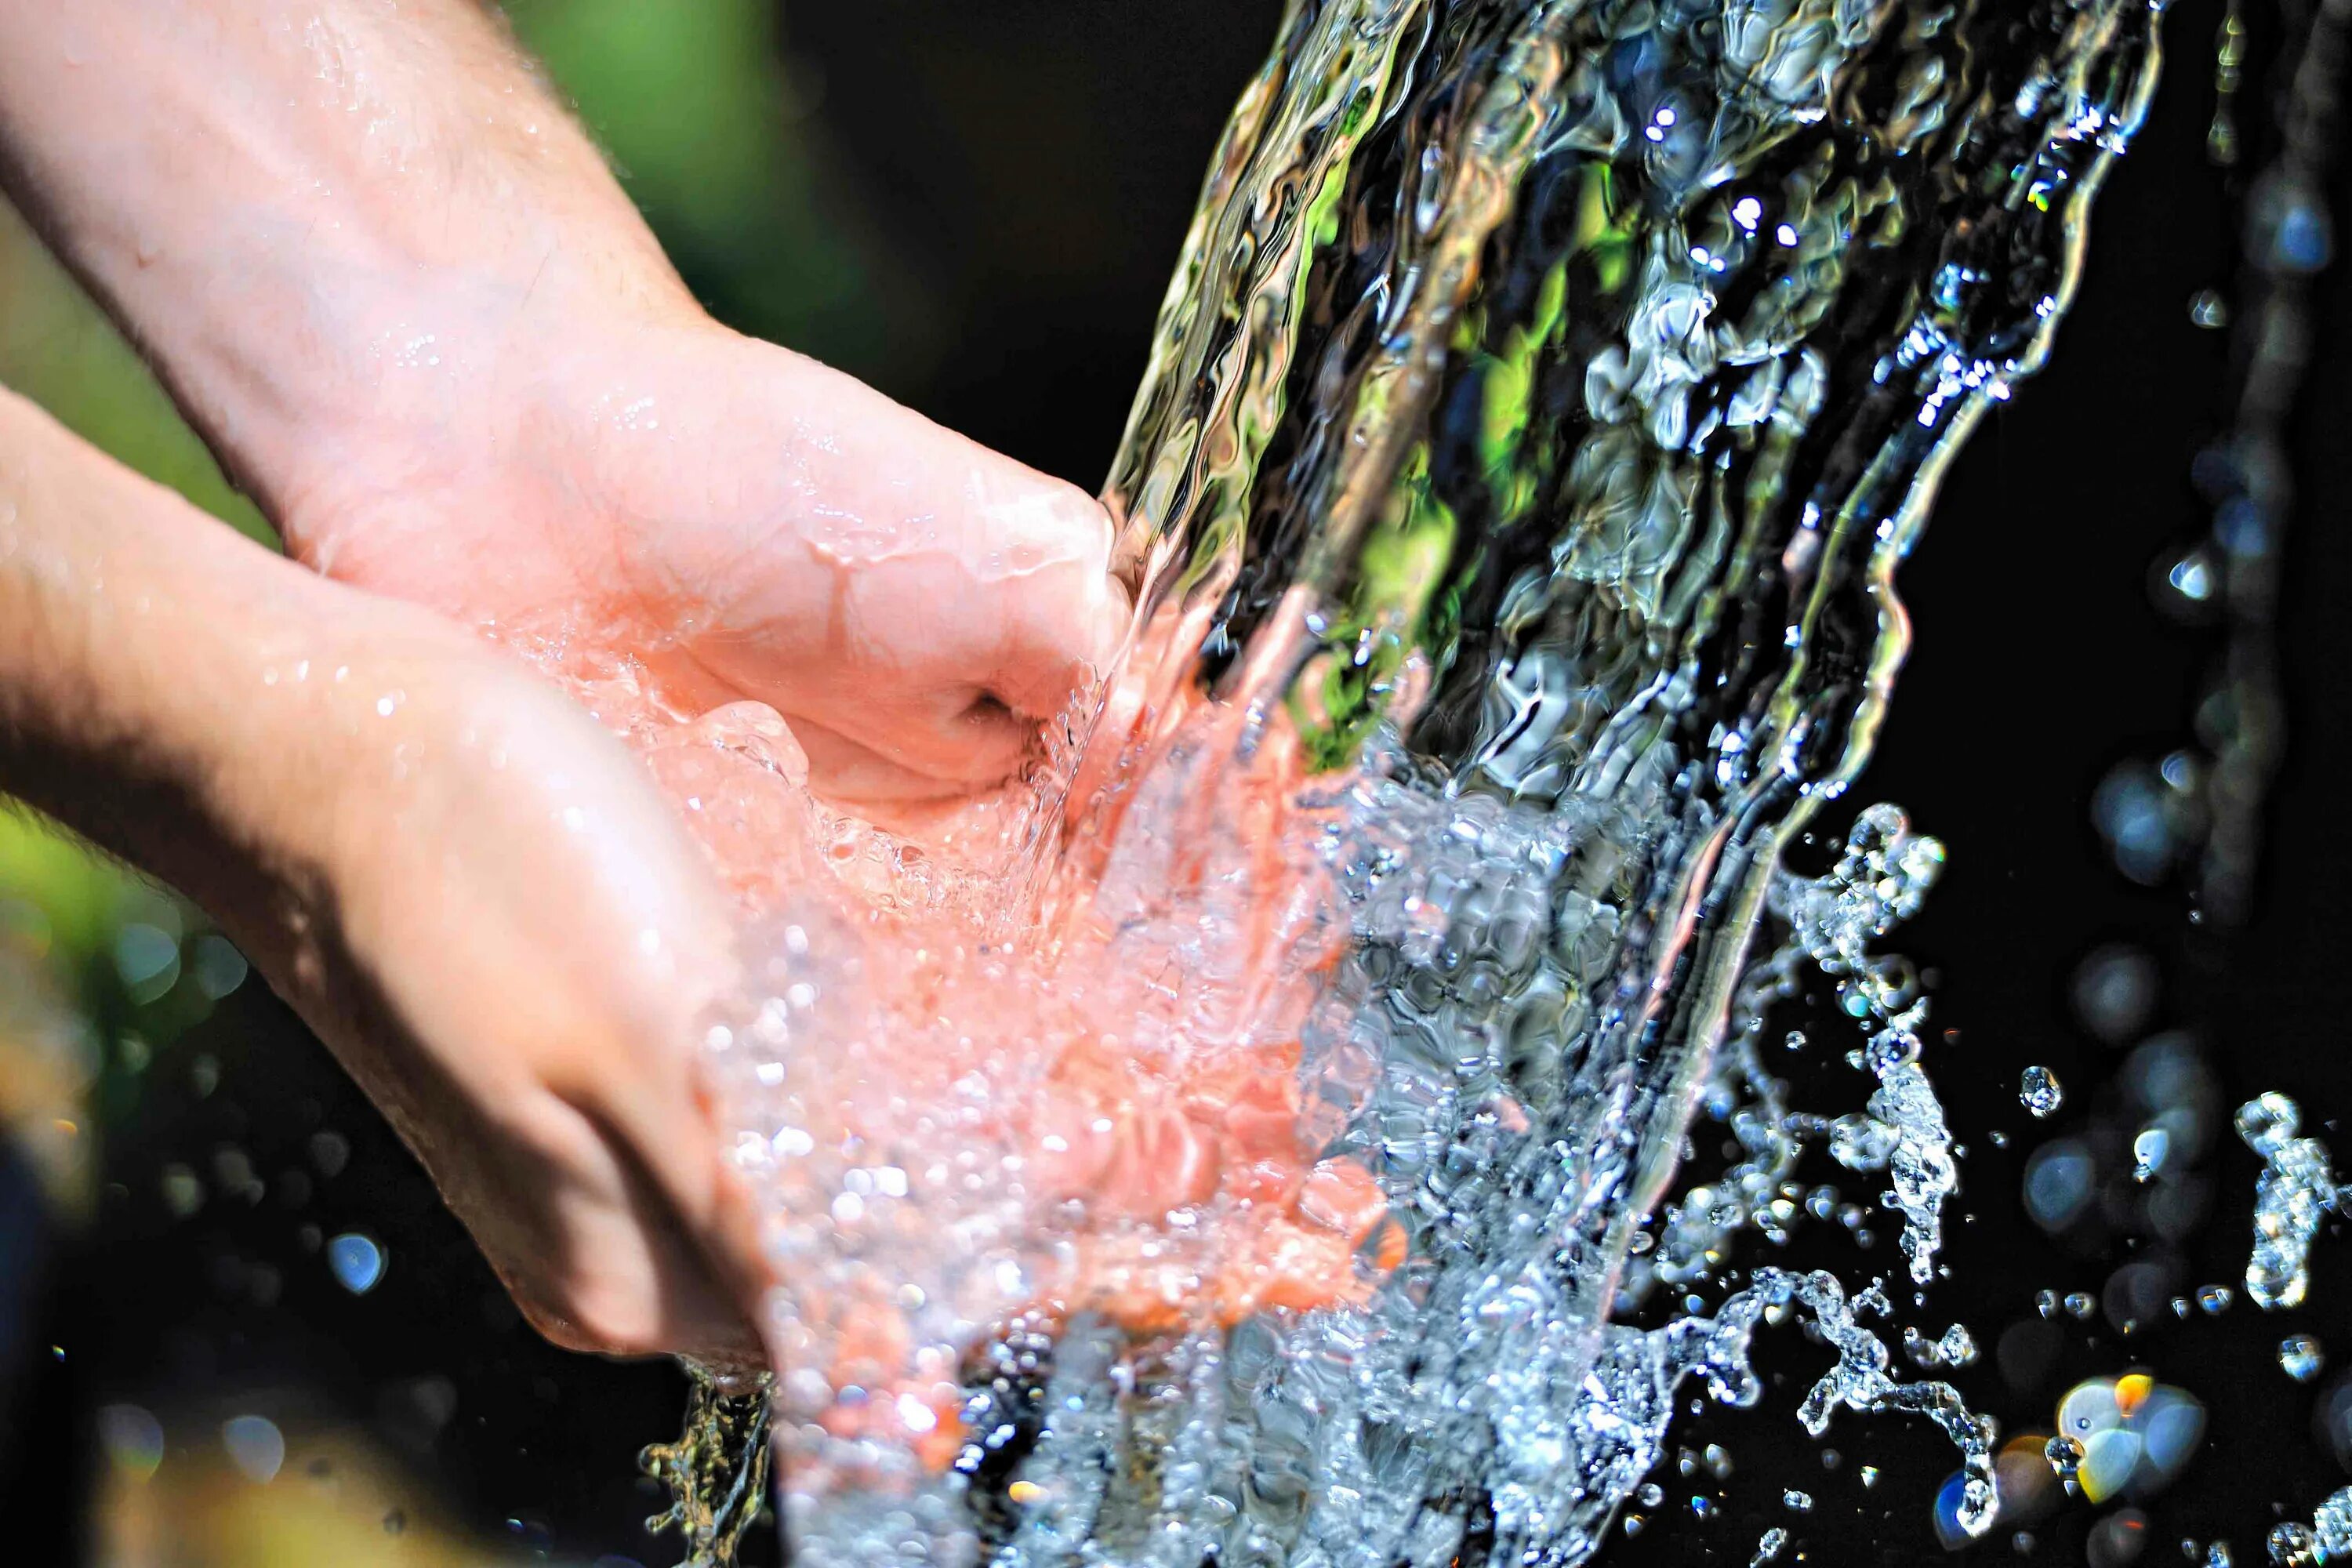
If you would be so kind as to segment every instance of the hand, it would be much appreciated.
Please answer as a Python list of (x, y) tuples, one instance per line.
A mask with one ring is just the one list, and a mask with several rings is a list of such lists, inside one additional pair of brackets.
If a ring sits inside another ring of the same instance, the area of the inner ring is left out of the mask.
[(585, 301), (563, 321), (530, 313), (443, 350), (432, 420), (404, 415), (337, 450), (328, 482), (293, 489), (281, 521), (296, 553), (343, 581), (428, 605), (515, 640), (644, 663), (667, 709), (689, 717), (740, 700), (769, 704), (788, 719), (821, 794), (868, 805), (937, 800), (998, 784), (1018, 770), (1039, 731), (1113, 655), (1128, 620), (1125, 593), (1107, 574), (1111, 526), (1101, 507), (1077, 490), (950, 433), (837, 372), (680, 310), (619, 322), (611, 308)]
[(578, 710), (495, 649), (405, 607), (318, 584), (343, 601), (348, 621), (333, 654), (309, 660), (315, 697), (289, 697), (285, 717), (300, 729), (322, 815), (264, 799), (257, 810), (300, 845), (311, 875), (290, 931), (237, 921), (236, 935), (412, 1146), (531, 1323), (567, 1348), (620, 1354), (688, 1352), (715, 1365), (751, 1369), (765, 1363), (751, 1320), (767, 1280), (753, 1218), (719, 1162), (717, 1118), (701, 1087), (698, 1018), (730, 980), (731, 908), (636, 759)]
[(184, 500), (106, 460), (19, 400), (0, 395), (0, 784), (172, 881), (205, 904), (405, 1135), (532, 1320), (564, 1344), (630, 1353), (676, 1348), (746, 1364), (760, 1359), (748, 1317), (764, 1283), (752, 1226), (721, 1169), (713, 1119), (698, 1090), (697, 1022), (713, 995), (729, 990), (732, 910), (636, 758), (520, 665), (442, 617), (323, 581), (204, 518)]
[(946, 433), (845, 377), (705, 319), (593, 147), (519, 58), (493, 16), (469, 0), (89, 0), (0, 8), (0, 177), (163, 370), (182, 406), (303, 558), (343, 580), (590, 652), (646, 657), (671, 700), (690, 710), (755, 698), (792, 719), (823, 789), (881, 801), (936, 798), (1003, 778), (1081, 674), (1118, 639), (1125, 606), (1104, 574), (1108, 523), (1083, 494)]

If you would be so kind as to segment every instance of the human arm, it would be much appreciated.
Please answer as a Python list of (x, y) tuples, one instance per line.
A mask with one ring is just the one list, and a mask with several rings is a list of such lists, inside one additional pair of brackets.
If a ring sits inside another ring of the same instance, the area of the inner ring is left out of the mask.
[(687, 708), (751, 697), (783, 711), (835, 793), (887, 800), (949, 795), (1001, 778), (1124, 626), (1125, 599), (1105, 574), (1108, 521), (1083, 494), (955, 437), (826, 367), (717, 327), (698, 310), (596, 154), (480, 7), (457, 0), (383, 6), (365, 0), (95, 0), (71, 6), (0, 0), (0, 142), (14, 194), (158, 364), (184, 407), (301, 558), (341, 578), (516, 632), (597, 637), (646, 659)]
[(0, 393), (0, 788), (28, 801), (201, 900), (402, 1130), (534, 1321), (565, 1344), (626, 1352), (678, 1347), (751, 1364), (760, 1359), (746, 1320), (760, 1286), (751, 1228), (722, 1176), (694, 1061), (694, 1019), (727, 980), (724, 901), (635, 761), (584, 717), (474, 637), (434, 616), (318, 579), (204, 518), (178, 498), (112, 464), (14, 395)]

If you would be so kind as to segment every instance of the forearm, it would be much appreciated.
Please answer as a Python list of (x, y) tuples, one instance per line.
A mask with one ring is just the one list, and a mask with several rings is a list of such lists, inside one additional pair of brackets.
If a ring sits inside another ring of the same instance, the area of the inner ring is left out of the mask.
[(684, 290), (593, 148), (524, 65), (492, 18), (464, 0), (0, 0), (0, 147), (12, 193), (157, 363), (184, 408), (266, 509), (281, 517), (359, 441), (387, 427), (431, 430), (499, 382), (530, 372), (509, 351), (559, 330), (569, 313), (685, 309)]
[[(362, 700), (385, 683), (385, 638), (358, 636), (350, 592), (319, 580), (199, 513), (182, 499), (112, 463), (16, 395), (0, 391), (0, 790), (37, 806), (87, 837), (197, 897), (260, 956), (289, 953), (333, 838), (341, 738), (357, 729)], [(462, 649), (463, 637), (420, 617), (409, 650)]]

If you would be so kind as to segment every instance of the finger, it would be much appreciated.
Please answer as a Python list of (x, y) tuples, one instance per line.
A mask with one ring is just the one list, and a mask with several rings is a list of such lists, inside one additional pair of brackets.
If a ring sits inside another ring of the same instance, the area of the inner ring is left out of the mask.
[(908, 743), (906, 726), (898, 726), (896, 744), (879, 738), (872, 745), (816, 718), (795, 715), (789, 721), (808, 761), (810, 783), (819, 795), (838, 803), (908, 805), (953, 800), (1016, 776), (1034, 746), (1035, 726), (999, 706), (984, 705), (953, 715), (923, 720), (929, 743)]

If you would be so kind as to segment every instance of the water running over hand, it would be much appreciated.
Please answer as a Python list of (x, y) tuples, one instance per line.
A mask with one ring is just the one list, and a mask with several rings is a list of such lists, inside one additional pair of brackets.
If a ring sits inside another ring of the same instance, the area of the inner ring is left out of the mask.
[[(1128, 657), (1019, 789), (961, 822), (898, 838), (811, 803), (791, 735), (765, 711), (674, 712), (634, 668), (569, 672), (648, 755), (754, 910), (745, 991), (710, 1032), (713, 1079), (780, 1276), (771, 1323), (788, 1529), (812, 1562), (1575, 1563), (1649, 1466), (1682, 1376), (1743, 1397), (1748, 1331), (1801, 1304), (1840, 1356), (1802, 1414), (1817, 1428), (1835, 1405), (1921, 1410), (1963, 1447), (1972, 1527), (1990, 1520), (1990, 1433), (1942, 1384), (1900, 1384), (1834, 1280), (1764, 1272), (1714, 1315), (1645, 1332), (1609, 1325), (1638, 1226), (1664, 1196), (1748, 979), (1809, 956), (1873, 1023), (1865, 1166), (1889, 1169), (1913, 1279), (1928, 1280), (1955, 1170), (1904, 970), (1865, 952), (1933, 877), (1931, 842), (1869, 812), (1841, 880), (1793, 881), (1780, 858), (1865, 763), (1908, 642), (1895, 577), (1959, 442), (2042, 361), (2074, 292), (2089, 206), (2154, 84), (2158, 12), (2134, 0), (1955, 5), (1889, 0), (1297, 0), (1219, 146), (1108, 489), (1140, 606)], [(1753, 937), (1769, 919), (1793, 935), (1758, 969)]]

